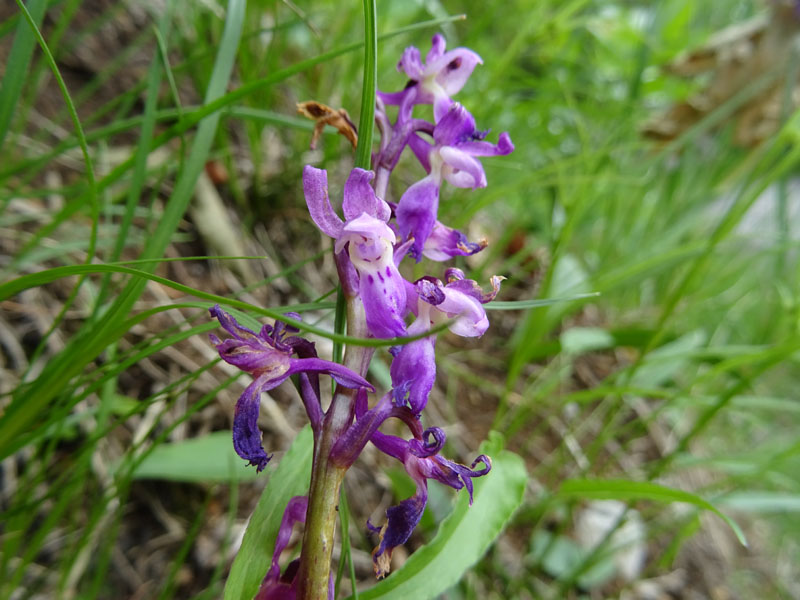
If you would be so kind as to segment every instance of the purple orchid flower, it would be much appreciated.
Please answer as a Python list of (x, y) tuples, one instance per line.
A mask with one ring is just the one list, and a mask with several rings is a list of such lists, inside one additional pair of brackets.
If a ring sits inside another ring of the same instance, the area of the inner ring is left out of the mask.
[(439, 190), (444, 179), (456, 187), (467, 188), (485, 187), (487, 183), (483, 167), (475, 157), (488, 156), (508, 155), (515, 149), (507, 132), (500, 134), (497, 145), (483, 141), (488, 132), (481, 132), (476, 129), (474, 118), (462, 105), (454, 102), (433, 130), (433, 145), (429, 144), (416, 133), (410, 136), (409, 145), (426, 170), (428, 175), (408, 188), (398, 203), (396, 214), (400, 234), (405, 238), (413, 237), (415, 242), (410, 254), (419, 261), (427, 241), (435, 228), (439, 199)]
[[(480, 337), (490, 325), (485, 310), (482, 305), (494, 299), (499, 291), (502, 277), (495, 276), (491, 277), (492, 290), (485, 294), (475, 280), (466, 279), (462, 270), (452, 268), (445, 271), (446, 284), (432, 277), (426, 277), (409, 286), (408, 296), (416, 295), (418, 304), (409, 308), (418, 317), (408, 329), (409, 335), (417, 335), (444, 321), (454, 319), (448, 328), (454, 333), (463, 337)], [(419, 415), (426, 405), (436, 377), (435, 350), (436, 336), (427, 336), (391, 350), (394, 356), (390, 369), (393, 387), (392, 393), (395, 404), (399, 406), (408, 405), (414, 414)]]
[[(427, 502), (427, 479), (434, 479), (457, 490), (466, 488), (469, 494), (469, 504), (473, 502), (473, 489), (472, 478), (486, 475), (491, 469), (491, 459), (485, 455), (478, 456), (469, 467), (447, 460), (438, 454), (445, 442), (445, 433), (437, 427), (425, 430), (420, 440), (416, 438), (407, 441), (398, 437), (376, 432), (371, 437), (372, 443), (383, 452), (401, 461), (409, 475), (416, 483), (416, 492), (413, 496), (386, 510), (387, 522), (379, 529), (368, 524), (369, 529), (380, 535), (380, 544), (372, 551), (373, 563), (376, 576), (381, 580), (389, 573), (392, 552), (395, 547), (406, 542), (421, 519)], [(479, 470), (474, 469), (479, 463), (485, 466)]]
[[(243, 392), (236, 404), (233, 427), (233, 444), (238, 455), (256, 467), (258, 472), (264, 469), (271, 457), (266, 453), (261, 444), (261, 434), (257, 424), (259, 415), (261, 393), (273, 389), (295, 374), (300, 374), (300, 391), (313, 428), (319, 430), (322, 420), (322, 411), (319, 399), (319, 373), (326, 373), (343, 387), (374, 389), (364, 378), (342, 365), (318, 358), (313, 343), (296, 336), (286, 336), (287, 332), (297, 333), (298, 329), (277, 321), (274, 326), (264, 325), (258, 334), (241, 325), (229, 314), (216, 305), (210, 309), (210, 313), (233, 338), (222, 340), (212, 333), (209, 337), (223, 360), (252, 375), (255, 379)], [(287, 317), (300, 321), (300, 316), (295, 313), (287, 313)]]
[(397, 120), (402, 120), (404, 115), (409, 115), (414, 104), (433, 104), (435, 122), (443, 117), (452, 103), (451, 96), (461, 90), (477, 64), (483, 64), (480, 56), (467, 48), (457, 48), (445, 53), (446, 41), (442, 35), (436, 34), (432, 40), (432, 46), (423, 65), (420, 52), (416, 47), (407, 47), (396, 68), (409, 76), (409, 81), (402, 91), (394, 93), (378, 92), (379, 97), (386, 105), (400, 105), (400, 116)]
[(405, 335), (405, 325), (403, 317), (406, 300), (405, 286), (394, 261), (393, 245), (396, 240), (395, 232), (386, 224), (392, 214), (389, 205), (377, 196), (369, 183), (373, 177), (373, 172), (357, 168), (353, 169), (344, 187), (343, 211), (346, 221), (342, 220), (332, 208), (328, 194), (327, 177), (326, 171), (306, 165), (303, 175), (304, 193), (313, 220), (322, 232), (336, 239), (335, 252), (339, 255), (347, 246), (350, 259), (359, 275), (359, 294), (364, 306), (368, 329), (375, 337), (386, 338)]

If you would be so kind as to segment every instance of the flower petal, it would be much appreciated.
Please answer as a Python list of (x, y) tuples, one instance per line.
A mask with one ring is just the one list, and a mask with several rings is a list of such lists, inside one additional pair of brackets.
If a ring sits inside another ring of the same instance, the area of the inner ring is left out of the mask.
[(440, 34), (438, 33), (433, 36), (431, 48), (426, 56), (426, 64), (430, 64), (440, 58), (444, 53), (446, 46), (446, 39)]
[(236, 403), (233, 427), (233, 442), (234, 448), (238, 455), (244, 459), (249, 461), (248, 465), (255, 465), (258, 473), (263, 470), (271, 458), (264, 450), (261, 443), (261, 432), (258, 427), (258, 420), (260, 408), (260, 397), (266, 381), (266, 377), (259, 377), (246, 388)]
[(465, 234), (460, 231), (447, 227), (438, 221), (435, 223), (431, 234), (424, 245), (423, 252), (424, 256), (435, 261), (445, 261), (450, 259), (455, 256), (469, 256), (481, 251), (488, 245), (485, 239), (478, 242), (469, 242)]
[(477, 300), (483, 305), (495, 299), (500, 289), (501, 283), (506, 277), (494, 275), (490, 278), (490, 283), (493, 289), (489, 292), (484, 292), (475, 280), (465, 279), (464, 273), (460, 269), (454, 268), (450, 268), (445, 271), (445, 278), (447, 282), (445, 287), (471, 296)]
[(339, 384), (352, 389), (356, 389), (363, 387), (374, 392), (373, 386), (361, 376), (343, 365), (330, 361), (318, 358), (305, 358), (303, 359), (291, 359), (291, 367), (287, 373), (287, 377), (293, 374), (303, 372), (322, 372), (328, 374)]
[(391, 213), (389, 206), (383, 200), (378, 198), (370, 184), (374, 176), (374, 172), (355, 167), (349, 175), (344, 187), (343, 200), (343, 210), (345, 219), (349, 221), (358, 217), (363, 213), (385, 222), (389, 220)]
[(471, 141), (477, 133), (476, 128), (475, 121), (471, 114), (459, 103), (453, 103), (441, 120), (438, 120), (433, 132), (434, 141), (437, 146), (451, 146)]
[(487, 183), (484, 170), (480, 162), (465, 152), (461, 150), (460, 146), (444, 146), (439, 151), (439, 155), (446, 165), (442, 171), (443, 176), (451, 185), (461, 188), (473, 188), (486, 187)]
[(240, 325), (234, 317), (225, 311), (217, 304), (209, 309), (210, 314), (219, 321), (221, 326), (238, 340), (247, 342), (256, 341), (260, 344), (259, 337), (256, 333), (245, 327)]
[(418, 81), (423, 77), (423, 66), (420, 52), (416, 47), (410, 46), (405, 49), (401, 58), (397, 66), (398, 71), (404, 72), (410, 79)]
[(405, 283), (394, 263), (391, 259), (377, 264), (375, 269), (359, 269), (360, 281), (359, 290), (364, 307), (367, 325), (370, 332), (373, 336), (380, 338), (390, 338), (404, 335), (406, 329), (404, 318), (407, 300)]
[(507, 132), (502, 132), (499, 137), (497, 145), (484, 141), (467, 141), (459, 144), (459, 148), (472, 156), (502, 156), (510, 154), (515, 148)]
[(381, 543), (372, 552), (374, 570), (377, 578), (382, 579), (389, 573), (392, 552), (395, 547), (406, 542), (421, 519), (427, 502), (427, 485), (424, 479), (417, 486), (417, 493), (413, 496), (386, 510), (387, 522), (381, 530)]
[(480, 337), (488, 328), (489, 322), (484, 309), (480, 302), (472, 296), (455, 289), (445, 287), (445, 301), (435, 307), (449, 318), (456, 318), (449, 328), (452, 332), (463, 337)]
[[(436, 377), (435, 349), (435, 336), (430, 336), (403, 345), (393, 360), (390, 369), (393, 388), (392, 392), (393, 400), (397, 406), (409, 406), (413, 413), (419, 415), (426, 405)], [(412, 331), (413, 325), (409, 330), (410, 334), (417, 333)]]
[[(386, 222), (364, 213), (358, 217), (347, 221), (335, 245), (336, 253), (340, 252), (347, 242), (351, 242), (350, 257), (357, 269), (364, 267), (363, 262), (372, 263), (386, 259), (384, 255), (387, 250), (391, 253), (391, 245), (397, 240), (394, 231), (388, 226)], [(380, 243), (382, 239), (390, 244), (387, 245)]]
[(445, 53), (434, 61), (429, 60), (426, 66), (426, 72), (436, 72), (435, 80), (444, 90), (448, 96), (452, 96), (462, 89), (476, 66), (483, 63), (481, 57), (476, 53), (466, 48), (460, 47)]
[(438, 210), (439, 194), (439, 183), (435, 177), (429, 175), (408, 188), (400, 199), (396, 211), (397, 223), (401, 234), (404, 238), (413, 237), (415, 242), (410, 254), (419, 262), (425, 242), (433, 230)]
[(341, 219), (332, 208), (328, 194), (327, 175), (326, 171), (306, 165), (303, 171), (303, 186), (306, 202), (313, 221), (322, 232), (334, 238), (338, 238), (342, 230), (343, 224)]

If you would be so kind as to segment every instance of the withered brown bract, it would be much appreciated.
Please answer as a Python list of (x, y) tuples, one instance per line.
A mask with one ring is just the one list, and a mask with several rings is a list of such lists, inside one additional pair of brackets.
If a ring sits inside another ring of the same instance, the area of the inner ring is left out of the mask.
[(346, 110), (342, 108), (337, 110), (319, 102), (313, 100), (300, 103), (297, 103), (297, 113), (316, 121), (310, 145), (311, 150), (315, 149), (326, 124), (336, 128), (340, 134), (347, 138), (351, 143), (355, 151), (357, 144), (357, 132), (356, 127), (350, 118)]

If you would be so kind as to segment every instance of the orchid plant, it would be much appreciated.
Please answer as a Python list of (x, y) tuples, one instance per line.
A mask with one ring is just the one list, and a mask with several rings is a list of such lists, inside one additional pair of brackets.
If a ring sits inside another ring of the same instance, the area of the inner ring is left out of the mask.
[[(417, 48), (406, 49), (397, 67), (410, 78), (401, 92), (378, 92), (374, 119), (381, 136), (379, 148), (371, 155), (374, 172), (354, 167), (344, 186), (340, 215), (329, 197), (326, 171), (307, 165), (303, 172), (303, 190), (311, 218), (322, 233), (334, 240), (333, 249), (347, 314), (347, 333), (352, 336), (381, 339), (406, 338), (391, 348), (391, 390), (371, 402), (375, 387), (365, 379), (375, 348), (348, 345), (342, 365), (318, 357), (314, 344), (296, 334), (297, 313), (255, 332), (243, 326), (217, 305), (210, 311), (231, 338), (210, 337), (222, 359), (254, 377), (236, 404), (232, 441), (237, 454), (261, 472), (272, 457), (263, 449), (258, 423), (260, 396), (295, 375), (314, 436), (312, 477), (307, 495), (293, 498), (286, 507), (273, 556), (257, 598), (333, 598), (333, 581), (330, 571), (339, 490), (343, 477), (368, 443), (401, 463), (417, 487), (414, 495), (387, 509), (384, 522), (368, 526), (378, 539), (372, 557), (376, 577), (382, 578), (389, 574), (392, 550), (406, 542), (420, 521), (427, 502), (427, 484), (430, 478), (458, 490), (465, 488), (472, 502), (473, 479), (489, 474), (491, 458), (481, 454), (467, 467), (444, 458), (445, 432), (439, 427), (423, 428), (421, 418), (436, 379), (436, 332), (443, 327), (460, 336), (480, 337), (489, 325), (484, 305), (496, 297), (503, 277), (493, 276), (485, 289), (456, 268), (445, 268), (443, 280), (430, 275), (411, 282), (404, 277), (400, 268), (406, 258), (439, 261), (475, 254), (487, 246), (485, 241), (470, 241), (465, 234), (438, 221), (440, 190), (445, 183), (462, 188), (486, 187), (487, 179), (478, 157), (508, 155), (514, 148), (508, 133), (501, 133), (496, 144), (487, 141), (489, 131), (479, 131), (471, 114), (453, 98), (482, 59), (466, 47), (446, 51), (444, 37), (435, 35), (424, 63)], [(387, 200), (390, 177), (406, 147), (417, 158), (427, 174), (405, 190), (396, 204)], [(302, 555), (281, 573), (278, 561), (295, 524), (305, 523)], [(321, 373), (330, 376), (337, 385), (330, 405), (325, 411), (320, 400)], [(380, 428), (390, 417), (399, 420), (407, 430), (405, 438), (380, 432)], [(415, 108), (426, 104), (433, 105), (433, 123), (415, 116)], [(388, 114), (391, 106), (397, 106), (394, 122)]]

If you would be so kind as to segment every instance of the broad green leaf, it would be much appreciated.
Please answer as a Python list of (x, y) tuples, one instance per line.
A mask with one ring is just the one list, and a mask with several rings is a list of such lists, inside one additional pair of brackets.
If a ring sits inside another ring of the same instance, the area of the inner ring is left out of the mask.
[(480, 452), (492, 457), (492, 472), (485, 477), (473, 480), (475, 485), (474, 503), (470, 508), (467, 494), (462, 491), (451, 514), (443, 521), (434, 540), (413, 553), (403, 567), (367, 591), (358, 593), (359, 600), (388, 599), (396, 600), (405, 599), (423, 600), (435, 598), (457, 583), (465, 572), (481, 558), (503, 529), (522, 501), (527, 479), (527, 473), (522, 459), (514, 453), (504, 450), (502, 436), (496, 432), (491, 432), (490, 440), (481, 445)]
[(231, 568), (225, 587), (224, 596), (226, 600), (250, 599), (255, 595), (271, 561), (274, 548), (274, 543), (286, 505), (292, 497), (307, 494), (309, 485), (313, 451), (313, 439), (311, 429), (307, 426), (301, 431), (272, 474), (251, 517), (240, 548)]
[(154, 449), (139, 465), (133, 473), (133, 477), (139, 479), (162, 479), (187, 482), (218, 481), (222, 482), (251, 479), (255, 479), (258, 474), (254, 468), (248, 468), (245, 462), (234, 451), (230, 431), (219, 431), (201, 437), (173, 443), (163, 444)]
[(700, 508), (711, 511), (725, 521), (733, 531), (742, 545), (747, 546), (747, 542), (744, 534), (738, 525), (709, 502), (700, 497), (688, 492), (674, 489), (650, 482), (640, 482), (625, 480), (577, 480), (568, 480), (563, 483), (556, 496), (562, 498), (591, 499), (613, 499), (625, 501), (632, 500), (649, 500), (667, 503), (678, 502), (691, 504)]

